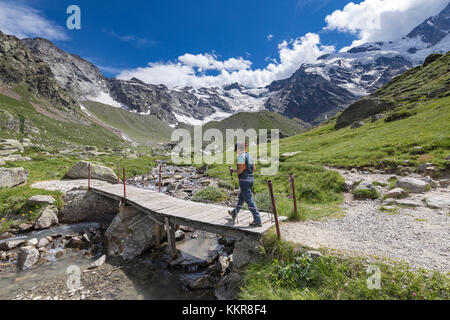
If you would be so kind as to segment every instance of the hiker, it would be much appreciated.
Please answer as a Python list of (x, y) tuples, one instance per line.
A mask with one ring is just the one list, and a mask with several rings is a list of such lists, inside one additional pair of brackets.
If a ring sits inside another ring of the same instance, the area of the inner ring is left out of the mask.
[(239, 143), (235, 145), (234, 151), (237, 152), (237, 170), (235, 170), (230, 166), (229, 168), (232, 175), (235, 171), (238, 175), (240, 190), (239, 198), (237, 203), (235, 209), (227, 211), (233, 219), (236, 219), (238, 213), (245, 201), (247, 205), (253, 216), (254, 221), (248, 225), (251, 227), (260, 227), (262, 226), (260, 214), (257, 208), (253, 198), (252, 189), (254, 181), (253, 173), (256, 169), (253, 159), (249, 153), (247, 152), (248, 144), (247, 142), (243, 143)]

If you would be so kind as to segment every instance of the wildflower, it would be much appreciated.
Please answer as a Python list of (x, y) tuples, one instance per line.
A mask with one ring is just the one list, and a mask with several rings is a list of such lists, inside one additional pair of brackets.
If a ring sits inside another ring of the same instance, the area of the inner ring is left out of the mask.
[(414, 292), (411, 294), (415, 297), (416, 297), (416, 293)]

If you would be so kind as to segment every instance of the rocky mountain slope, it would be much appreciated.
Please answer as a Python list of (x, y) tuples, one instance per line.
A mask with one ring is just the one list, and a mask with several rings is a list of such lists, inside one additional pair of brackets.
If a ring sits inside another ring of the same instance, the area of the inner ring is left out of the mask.
[(263, 110), (273, 111), (291, 118), (296, 117), (312, 124), (320, 123), (342, 110), (360, 98), (377, 90), (394, 77), (416, 65), (420, 65), (430, 53), (446, 53), (450, 48), (450, 39), (448, 35), (450, 23), (450, 4), (439, 15), (429, 18), (413, 30), (400, 41), (368, 43), (345, 51), (322, 56), (314, 63), (302, 65), (290, 78), (273, 82), (265, 88), (246, 88), (237, 83), (224, 85), (223, 87), (183, 88), (168, 88), (163, 85), (147, 84), (135, 78), (129, 80), (107, 79), (96, 66), (75, 55), (64, 52), (45, 39), (24, 39), (23, 42), (36, 57), (49, 65), (57, 83), (79, 101), (88, 100), (126, 109), (141, 114), (152, 114), (174, 127), (179, 123), (198, 124), (221, 120), (239, 112), (253, 112)]
[(39, 58), (34, 55), (20, 40), (13, 36), (5, 35), (0, 30), (0, 86), (13, 86), (22, 85), (26, 86), (43, 98), (53, 103), (66, 107), (76, 102), (68, 96), (66, 92), (59, 87), (55, 78), (49, 65)]
[(450, 93), (450, 52), (444, 55), (436, 54), (431, 55), (426, 59), (424, 64), (416, 67), (395, 78), (381, 89), (366, 97), (356, 102), (343, 111), (337, 118), (336, 128), (339, 129), (366, 118), (372, 116), (385, 112), (395, 110), (401, 106), (408, 105), (411, 111), (404, 111), (403, 114), (398, 113), (397, 117), (406, 117), (414, 113), (415, 104), (422, 99), (431, 99), (447, 97)]

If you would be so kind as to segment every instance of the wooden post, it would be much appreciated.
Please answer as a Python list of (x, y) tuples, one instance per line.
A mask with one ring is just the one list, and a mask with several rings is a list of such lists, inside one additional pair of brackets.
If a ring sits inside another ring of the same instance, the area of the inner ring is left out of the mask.
[(123, 197), (125, 201), (126, 197), (126, 179), (125, 172), (125, 168), (123, 168), (123, 183), (124, 197)]
[(158, 249), (160, 248), (160, 233), (159, 224), (155, 222), (155, 248)]
[[(155, 248), (159, 249), (160, 247), (160, 228), (159, 224), (155, 223)], [(159, 186), (158, 191), (161, 192), (161, 163), (159, 166)], [(169, 236), (168, 237), (169, 239)]]
[(272, 181), (270, 179), (268, 182), (269, 191), (271, 198), (272, 204), (272, 208), (275, 219), (276, 228), (278, 240), (282, 239), (281, 238), (281, 235), (279, 225), (277, 212), (276, 203), (273, 191)]
[(167, 236), (168, 243), (171, 250), (172, 255), (173, 259), (177, 257), (177, 253), (175, 237), (175, 229), (173, 224), (171, 224), (168, 217), (165, 217), (165, 225)]
[(159, 192), (161, 192), (161, 181), (162, 177), (161, 179), (162, 175), (162, 166), (160, 163), (159, 170)]
[(294, 206), (294, 211), (297, 218), (300, 218), (298, 211), (296, 198), (295, 189), (294, 175), (291, 172), (290, 177), (291, 185), (293, 198)]
[(91, 172), (91, 163), (88, 163), (88, 190), (90, 190), (90, 186)]

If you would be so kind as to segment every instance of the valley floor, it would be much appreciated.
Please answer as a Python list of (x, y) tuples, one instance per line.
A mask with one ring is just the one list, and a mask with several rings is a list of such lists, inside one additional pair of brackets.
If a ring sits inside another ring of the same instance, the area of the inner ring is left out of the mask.
[[(435, 198), (450, 199), (450, 190), (446, 188), (438, 188), (422, 194), (411, 194), (404, 203), (409, 203), (409, 206), (398, 204), (394, 210), (389, 211), (383, 210), (385, 204), (380, 199), (374, 200), (354, 200), (352, 194), (346, 193), (342, 207), (346, 212), (345, 216), (338, 218), (327, 218), (317, 221), (295, 222), (286, 222), (281, 225), (282, 239), (300, 244), (304, 246), (315, 248), (327, 248), (358, 255), (386, 258), (394, 260), (403, 260), (415, 269), (421, 268), (446, 272), (450, 271), (450, 217), (448, 208), (434, 209), (425, 206), (422, 200), (426, 198)], [(391, 175), (351, 173), (347, 171), (339, 170), (346, 179), (374, 181), (387, 183)], [(382, 192), (383, 187), (377, 187)]]

